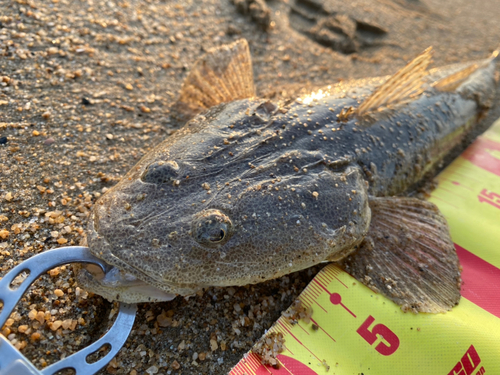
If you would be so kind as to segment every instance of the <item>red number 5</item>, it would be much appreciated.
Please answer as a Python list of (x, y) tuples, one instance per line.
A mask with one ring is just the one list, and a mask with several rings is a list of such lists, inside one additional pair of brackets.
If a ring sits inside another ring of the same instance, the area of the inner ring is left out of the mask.
[(389, 346), (382, 342), (381, 342), (376, 346), (375, 350), (384, 356), (388, 356), (394, 353), (398, 348), (400, 343), (399, 339), (396, 334), (391, 331), (388, 327), (382, 324), (376, 324), (370, 332), (370, 325), (376, 320), (370, 315), (360, 327), (358, 328), (357, 333), (371, 345), (373, 345), (377, 339), (377, 335), (380, 335), (389, 345)]

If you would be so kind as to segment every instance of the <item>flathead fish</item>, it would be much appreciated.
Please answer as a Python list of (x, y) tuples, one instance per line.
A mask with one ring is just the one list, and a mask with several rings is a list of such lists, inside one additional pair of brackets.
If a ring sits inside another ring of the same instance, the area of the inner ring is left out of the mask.
[(392, 76), (340, 82), (295, 99), (277, 102), (255, 97), (250, 53), (245, 39), (209, 52), (196, 63), (184, 83), (177, 108), (193, 118), (183, 127), (142, 158), (119, 183), (101, 197), (92, 210), (86, 233), (86, 243), (94, 255), (106, 261), (110, 266), (104, 273), (90, 267), (80, 269), (79, 280), (87, 288), (112, 300), (138, 302), (170, 300), (178, 295), (186, 296), (211, 286), (233, 286), (262, 282), (324, 262), (337, 262), (361, 282), (392, 299), (406, 311), (423, 312), (442, 312), (451, 309), (460, 299), (460, 266), (445, 220), (433, 203), (404, 196), (413, 186), (434, 173), (445, 156), (463, 142), (493, 104), (497, 89), (495, 77), (496, 53), (488, 59), (429, 70), (432, 52), (429, 48)]

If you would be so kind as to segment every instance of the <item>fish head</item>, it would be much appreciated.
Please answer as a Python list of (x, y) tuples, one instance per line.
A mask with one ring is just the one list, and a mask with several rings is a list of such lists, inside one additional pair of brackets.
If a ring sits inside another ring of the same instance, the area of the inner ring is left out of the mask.
[[(236, 103), (225, 104), (197, 117), (146, 155), (118, 184), (106, 192), (96, 203), (91, 214), (86, 234), (86, 240), (91, 252), (109, 264), (109, 268), (104, 272), (87, 267), (81, 269), (79, 279), (87, 288), (112, 300), (135, 302), (168, 300), (178, 295), (187, 296), (207, 287), (245, 285), (275, 278), (326, 261), (340, 259), (352, 251), (363, 239), (368, 229), (370, 218), (366, 183), (358, 166), (341, 161), (337, 164), (325, 160), (318, 152), (297, 148), (278, 150), (271, 141), (276, 138), (276, 119), (276, 109), (262, 101), (244, 100)], [(281, 135), (292, 140), (293, 135), (282, 131)]]

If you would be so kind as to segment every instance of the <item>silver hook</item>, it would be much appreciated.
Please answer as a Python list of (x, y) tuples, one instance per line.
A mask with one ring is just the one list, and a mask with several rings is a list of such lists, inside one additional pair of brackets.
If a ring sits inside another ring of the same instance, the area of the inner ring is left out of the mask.
[[(94, 374), (105, 366), (119, 351), (126, 341), (134, 323), (137, 305), (120, 303), (119, 313), (113, 325), (103, 337), (84, 349), (60, 361), (55, 363), (41, 371), (37, 370), (21, 353), (14, 348), (7, 339), (0, 335), (0, 375), (46, 375), (53, 374), (63, 369), (73, 369), (77, 375), (89, 375)], [(0, 301), (4, 303), (0, 315), (0, 327), (3, 326), (26, 290), (40, 275), (57, 266), (69, 263), (90, 263), (98, 265), (105, 271), (107, 264), (98, 258), (92, 255), (87, 247), (75, 246), (70, 246), (46, 251), (30, 258), (20, 264), (7, 273), (0, 281)], [(104, 357), (93, 363), (87, 362), (87, 357), (108, 344), (111, 349)], [(29, 275), (15, 288), (11, 285), (15, 278), (25, 271)]]

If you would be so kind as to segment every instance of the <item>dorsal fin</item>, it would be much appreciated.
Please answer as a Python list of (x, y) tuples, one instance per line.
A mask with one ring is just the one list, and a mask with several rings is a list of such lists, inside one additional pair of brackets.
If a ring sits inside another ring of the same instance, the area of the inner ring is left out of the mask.
[(424, 83), (424, 78), (428, 73), (427, 69), (432, 59), (432, 47), (429, 47), (413, 60), (391, 77), (379, 87), (357, 108), (356, 112), (359, 117), (369, 113), (378, 111), (392, 105), (418, 95), (423, 91), (422, 86)]
[(475, 72), (480, 68), (483, 68), (493, 61), (498, 59), (499, 51), (495, 50), (489, 58), (482, 61), (478, 62), (471, 63), (458, 71), (454, 73), (440, 79), (432, 84), (432, 86), (439, 91), (444, 92), (448, 92), (455, 91), (459, 87)]
[(233, 43), (215, 48), (209, 51), (197, 61), (184, 81), (176, 106), (178, 111), (187, 116), (192, 117), (199, 112), (221, 103), (255, 96), (251, 57), (247, 41), (243, 38)]
[(444, 92), (450, 92), (455, 90), (473, 73), (479, 68), (479, 64), (474, 63), (457, 72), (448, 76), (442, 78), (432, 84), (433, 87), (439, 91)]

